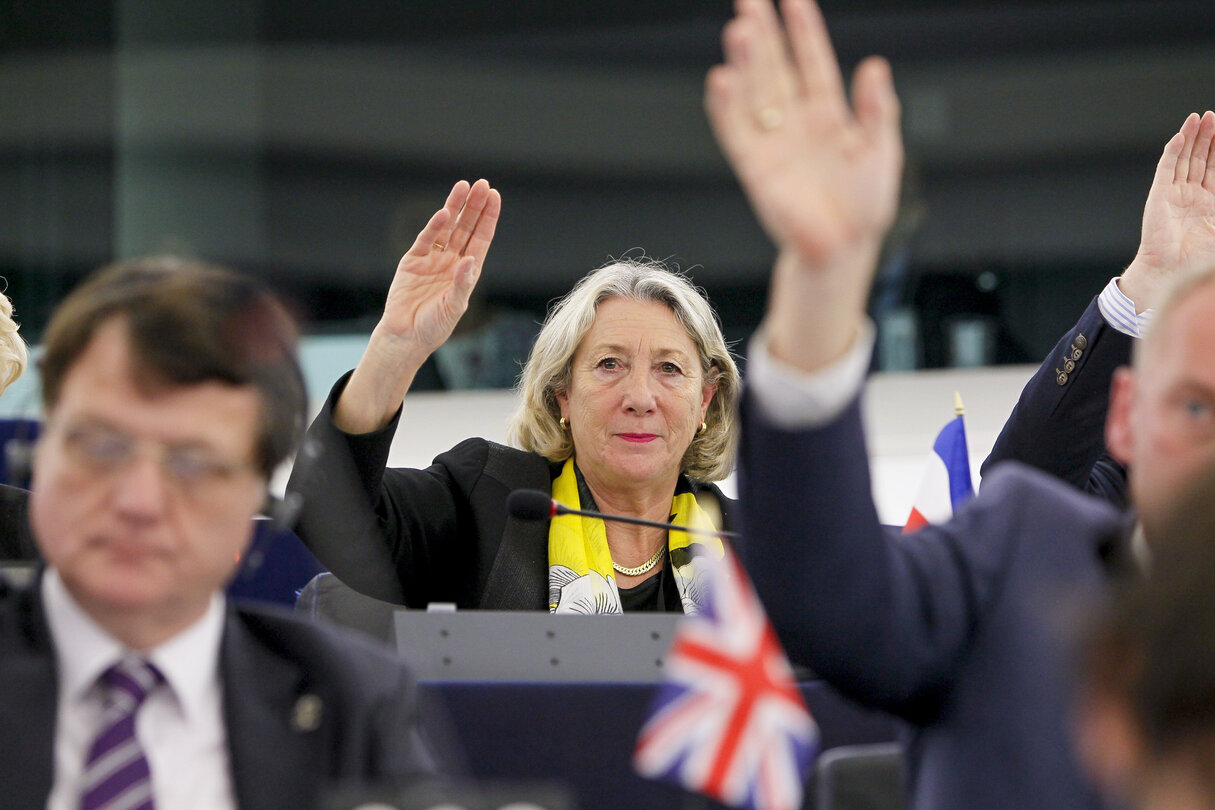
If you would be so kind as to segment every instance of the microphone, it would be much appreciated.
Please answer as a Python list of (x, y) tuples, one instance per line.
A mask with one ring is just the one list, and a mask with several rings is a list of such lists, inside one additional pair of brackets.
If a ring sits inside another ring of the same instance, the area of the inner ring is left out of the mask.
[(510, 492), (507, 499), (507, 507), (511, 516), (519, 519), (532, 521), (547, 520), (559, 515), (575, 515), (599, 518), (605, 520), (620, 522), (694, 534), (738, 538), (739, 534), (734, 532), (679, 526), (665, 522), (654, 521), (587, 510), (572, 509), (551, 498), (549, 494), (537, 490), (521, 489)]
[[(281, 498), (268, 491), (262, 512), (270, 521), (275, 531), (294, 531), (297, 524), (304, 505), (304, 496), (298, 491), (287, 492)], [(317, 440), (305, 437), (298, 447), (293, 464), (296, 480), (302, 483), (310, 480), (315, 475), (322, 452), (320, 444)]]
[(31, 429), (23, 419), (18, 425), (16, 435), (4, 442), (3, 447), (4, 458), (8, 481), (14, 486), (25, 489), (29, 488), (32, 476), (34, 442), (27, 436)]
[(559, 503), (547, 494), (538, 490), (526, 489), (519, 489), (509, 493), (507, 500), (508, 511), (514, 517), (524, 520), (533, 521), (546, 520), (558, 515)]

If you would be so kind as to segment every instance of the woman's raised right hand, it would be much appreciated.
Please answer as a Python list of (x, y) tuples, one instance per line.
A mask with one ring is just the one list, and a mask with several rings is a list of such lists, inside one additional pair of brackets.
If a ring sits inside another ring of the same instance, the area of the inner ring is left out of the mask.
[(467, 307), (495, 232), (501, 208), (501, 196), (484, 178), (471, 185), (463, 179), (454, 185), (443, 207), (435, 213), (399, 262), (387, 296), (384, 312), (360, 361), (338, 401), (334, 414), (335, 425), (349, 433), (365, 433), (381, 428), (391, 420), (424, 360), (448, 339)]
[(482, 178), (471, 186), (463, 179), (454, 185), (443, 207), (435, 213), (400, 260), (387, 296), (384, 312), (377, 330), (413, 348), (424, 359), (448, 339), (465, 310), (479, 276), (496, 228), (501, 206), (500, 194)]

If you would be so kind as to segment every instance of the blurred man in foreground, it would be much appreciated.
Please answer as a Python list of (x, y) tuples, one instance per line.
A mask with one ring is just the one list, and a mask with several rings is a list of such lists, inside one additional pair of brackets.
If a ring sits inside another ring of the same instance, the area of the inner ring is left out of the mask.
[(306, 396), (295, 354), (295, 329), (282, 307), (261, 286), (221, 269), (163, 259), (105, 269), (63, 301), (47, 330), (42, 367), (46, 428), (37, 448), (29, 516), (45, 568), (29, 591), (0, 591), (0, 781), (6, 806), (57, 808), (150, 807), (271, 808), (316, 806), (322, 788), (333, 780), (404, 779), (430, 772), (432, 763), (417, 734), (413, 683), (403, 666), (388, 655), (315, 625), (226, 605), (222, 590), (248, 543), (272, 471), (289, 454), (302, 429)]

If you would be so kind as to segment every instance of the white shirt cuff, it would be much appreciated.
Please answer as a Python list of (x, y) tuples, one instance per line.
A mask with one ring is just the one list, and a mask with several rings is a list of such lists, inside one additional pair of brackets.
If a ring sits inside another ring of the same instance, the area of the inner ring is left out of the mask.
[(851, 349), (833, 364), (813, 373), (806, 373), (771, 356), (766, 349), (766, 336), (762, 329), (751, 338), (748, 349), (747, 380), (755, 402), (768, 421), (783, 429), (808, 429), (822, 426), (837, 418), (858, 394), (867, 375), (875, 339), (874, 326), (866, 318)]
[(1136, 313), (1136, 305), (1120, 290), (1116, 277), (1111, 279), (1098, 297), (1098, 306), (1104, 318), (1114, 329), (1129, 336), (1138, 338), (1143, 336), (1150, 324), (1154, 315), (1154, 309), (1148, 309), (1141, 313)]

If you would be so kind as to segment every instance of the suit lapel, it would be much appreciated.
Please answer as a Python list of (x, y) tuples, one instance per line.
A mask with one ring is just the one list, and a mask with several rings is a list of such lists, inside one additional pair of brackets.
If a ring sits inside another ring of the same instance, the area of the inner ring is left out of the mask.
[(276, 810), (287, 807), (309, 807), (317, 805), (317, 795), (325, 775), (325, 727), (320, 724), (322, 703), (319, 697), (308, 692), (304, 672), (293, 662), (279, 656), (230, 610), (227, 618), (221, 656), (224, 709), (235, 795), (242, 810)]
[[(494, 562), (478, 605), (484, 609), (511, 610), (548, 610), (548, 521), (523, 521), (507, 516)], [(541, 457), (490, 444), (484, 475), (502, 484), (502, 489), (491, 494), (479, 508), (505, 510), (506, 496), (515, 489), (532, 489), (547, 492), (551, 490), (553, 474), (548, 463)]]
[(506, 610), (548, 610), (548, 522), (522, 521), (510, 518), (507, 522), (495, 562), (482, 597), (480, 607), (485, 609)]
[(57, 719), (58, 680), (54, 654), (37, 584), (27, 590), (13, 590), (3, 594), (4, 586), (0, 584), (0, 686), (5, 696), (0, 702), (0, 739), (20, 742), (8, 746), (0, 758), (0, 802), (11, 807), (41, 807), (45, 805), (52, 784), (54, 757), (54, 737)]

